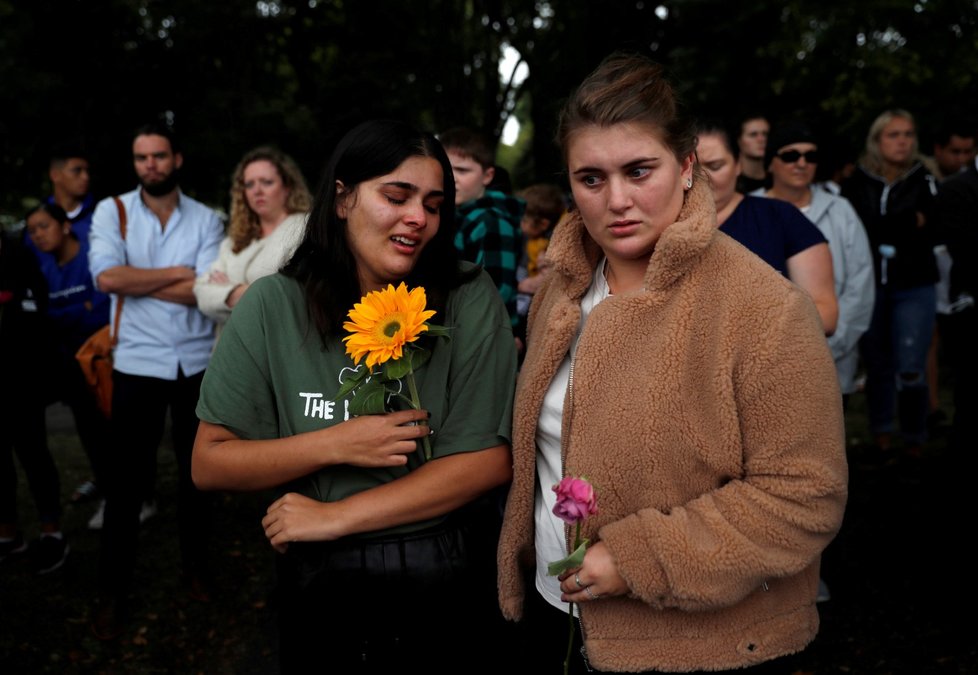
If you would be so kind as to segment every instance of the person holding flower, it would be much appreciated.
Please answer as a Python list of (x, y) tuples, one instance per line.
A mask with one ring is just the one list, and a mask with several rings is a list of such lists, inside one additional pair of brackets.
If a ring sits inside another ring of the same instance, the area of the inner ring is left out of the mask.
[[(280, 273), (256, 280), (234, 309), (207, 370), (198, 407), (201, 422), (193, 457), (193, 480), (203, 489), (274, 490), (277, 494), (261, 524), (277, 556), (280, 652), (283, 672), (307, 671), (311, 664), (327, 664), (332, 672), (386, 672), (413, 665), (431, 672), (453, 672), (472, 659), (488, 669), (494, 654), (475, 656), (503, 622), (495, 605), (494, 555), (500, 517), (494, 494), (512, 477), (509, 439), (517, 360), (508, 315), (487, 273), (458, 260), (454, 247), (454, 180), (446, 154), (435, 137), (398, 122), (370, 121), (357, 126), (342, 139), (329, 160), (301, 245)], [(374, 393), (391, 412), (359, 415)], [(398, 359), (414, 358), (423, 352), (428, 360), (412, 360), (411, 376), (397, 372)], [(429, 335), (428, 319), (444, 327), (448, 338)], [(420, 449), (427, 436), (432, 458)], [(413, 408), (414, 392), (424, 409)]]
[[(814, 304), (805, 293), (718, 229), (710, 180), (695, 160), (695, 133), (660, 66), (639, 55), (614, 54), (589, 75), (563, 107), (558, 132), (576, 207), (554, 231), (548, 251), (552, 269), (530, 308), (526, 355), (518, 381), (513, 431), (514, 472), (498, 552), (500, 605), (506, 618), (521, 622), (530, 673), (557, 673), (567, 653), (568, 605), (572, 602), (580, 621), (569, 671), (781, 671), (780, 658), (803, 649), (817, 632), (816, 592), (820, 555), (841, 524), (848, 489), (841, 402), (835, 371)], [(565, 521), (566, 507), (553, 511), (568, 476), (584, 476), (594, 492), (580, 491), (578, 527)], [(588, 541), (582, 562), (556, 575), (548, 574), (551, 563), (567, 557), (576, 541)], [(594, 509), (587, 495), (599, 495)]]

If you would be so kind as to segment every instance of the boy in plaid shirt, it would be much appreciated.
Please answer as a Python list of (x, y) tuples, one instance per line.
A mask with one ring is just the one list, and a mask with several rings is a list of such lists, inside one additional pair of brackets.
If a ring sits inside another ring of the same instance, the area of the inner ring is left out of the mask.
[(520, 224), (525, 208), (524, 200), (487, 188), (494, 178), (494, 156), (490, 142), (478, 133), (467, 128), (454, 128), (438, 136), (452, 164), (456, 188), (457, 230), (455, 245), (463, 259), (483, 266), (494, 282), (504, 302), (514, 327), (518, 324), (517, 302), (517, 269), (522, 251), (522, 237)]

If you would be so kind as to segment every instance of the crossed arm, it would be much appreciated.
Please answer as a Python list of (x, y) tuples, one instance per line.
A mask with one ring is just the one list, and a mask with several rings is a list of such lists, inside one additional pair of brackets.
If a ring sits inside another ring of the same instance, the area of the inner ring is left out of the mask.
[[(267, 538), (276, 549), (282, 551), (289, 542), (331, 540), (352, 534), (373, 531), (435, 517), (450, 512), (511, 479), (512, 463), (508, 445), (497, 446), (435, 459), (399, 479), (334, 502), (322, 502), (292, 492), (272, 503), (263, 522)], [(194, 481), (202, 489), (229, 489), (254, 490), (275, 487), (330, 465), (345, 464), (366, 467), (400, 466), (407, 463), (407, 454), (418, 451), (416, 440), (428, 433), (428, 426), (404, 424), (426, 419), (426, 412), (412, 410), (358, 417), (328, 428), (286, 438), (267, 440), (243, 440), (222, 426), (201, 421), (193, 452), (192, 470)]]
[(127, 265), (119, 265), (108, 269), (98, 275), (96, 282), (98, 287), (102, 292), (130, 296), (148, 296), (170, 302), (193, 306), (197, 304), (193, 291), (193, 285), (195, 278), (194, 270), (188, 267), (178, 266), (159, 268), (139, 268)]

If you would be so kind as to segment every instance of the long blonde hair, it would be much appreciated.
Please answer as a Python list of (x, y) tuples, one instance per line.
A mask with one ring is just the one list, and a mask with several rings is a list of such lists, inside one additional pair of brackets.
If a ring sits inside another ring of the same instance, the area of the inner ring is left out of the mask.
[(312, 199), (307, 185), (299, 167), (291, 157), (275, 148), (268, 146), (261, 146), (246, 153), (240, 161), (233, 172), (230, 192), (231, 200), (228, 235), (232, 242), (232, 250), (236, 253), (244, 249), (254, 240), (260, 236), (261, 228), (258, 216), (249, 206), (245, 197), (244, 172), (247, 166), (256, 161), (268, 161), (275, 167), (289, 193), (285, 206), (288, 215), (311, 210)]
[[(864, 153), (862, 159), (862, 164), (865, 169), (876, 175), (882, 176), (886, 169), (886, 163), (880, 151), (880, 138), (885, 127), (895, 119), (906, 119), (912, 124), (916, 133), (916, 125), (913, 115), (904, 109), (890, 109), (882, 113), (874, 120), (869, 129), (866, 140)], [(905, 168), (908, 168), (919, 160), (918, 149), (918, 141), (915, 133), (911, 154)]]

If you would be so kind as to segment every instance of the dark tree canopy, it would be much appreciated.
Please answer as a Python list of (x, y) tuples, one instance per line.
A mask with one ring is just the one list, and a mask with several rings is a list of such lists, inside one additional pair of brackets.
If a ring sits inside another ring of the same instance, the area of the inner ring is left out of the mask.
[[(827, 137), (858, 150), (869, 122), (885, 107), (904, 107), (917, 114), (925, 151), (929, 132), (951, 109), (976, 110), (978, 99), (972, 79), (978, 68), (978, 2), (971, 0), (879, 0), (841, 5), (810, 0), (759, 0), (750, 4), (703, 0), (584, 3), (573, 0), (432, 0), (423, 4), (390, 1), (288, 0), (205, 2), (198, 0), (35, 0), (27, 2), (0, 1), (0, 160), (4, 187), (0, 213), (19, 218), (26, 203), (45, 194), (47, 160), (52, 146), (66, 140), (85, 143), (94, 165), (94, 190), (99, 197), (134, 186), (130, 157), (130, 131), (148, 119), (172, 121), (185, 143), (184, 189), (213, 205), (226, 208), (230, 171), (245, 150), (271, 142), (295, 156), (314, 185), (331, 146), (348, 127), (367, 117), (397, 117), (434, 131), (465, 123), (499, 138), (506, 116), (514, 113), (524, 126), (519, 147), (507, 152), (515, 185), (558, 177), (561, 165), (552, 138), (557, 109), (574, 86), (607, 54), (619, 48), (645, 53), (666, 65), (694, 113), (735, 120), (746, 109), (761, 109), (773, 120), (801, 114), (819, 126)], [(527, 79), (515, 87), (497, 75), (503, 45), (517, 48), (530, 71)]]

